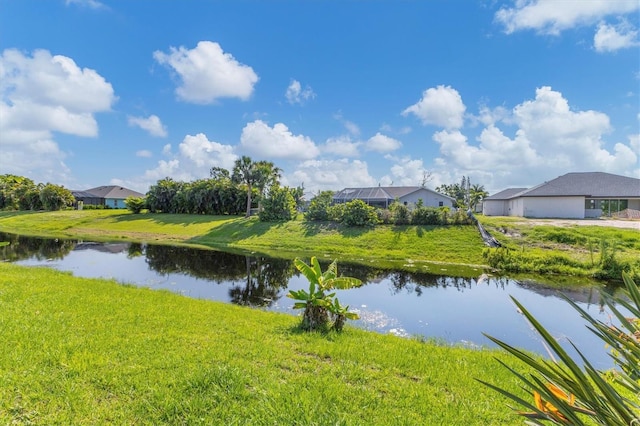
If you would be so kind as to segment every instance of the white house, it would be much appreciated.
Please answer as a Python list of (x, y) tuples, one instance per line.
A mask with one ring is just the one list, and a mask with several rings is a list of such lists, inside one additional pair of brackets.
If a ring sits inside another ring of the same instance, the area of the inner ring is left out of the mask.
[(372, 206), (382, 208), (387, 208), (396, 200), (402, 204), (409, 206), (414, 206), (420, 199), (425, 207), (443, 207), (441, 206), (453, 207), (455, 199), (426, 188), (415, 186), (393, 187), (380, 187), (354, 188), (346, 188), (333, 195), (333, 203), (344, 203), (359, 199)]
[(608, 216), (627, 209), (640, 210), (640, 179), (600, 172), (585, 172), (581, 173), (568, 173), (552, 180), (530, 188), (509, 188), (486, 198), (483, 203), (483, 214), (487, 216), (515, 216), (537, 218), (596, 218), (602, 216)]

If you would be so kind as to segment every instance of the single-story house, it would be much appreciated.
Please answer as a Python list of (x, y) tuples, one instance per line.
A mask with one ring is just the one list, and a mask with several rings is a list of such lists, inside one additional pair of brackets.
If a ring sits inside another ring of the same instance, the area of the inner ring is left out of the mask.
[(414, 206), (420, 199), (425, 207), (437, 207), (442, 206), (453, 207), (455, 202), (454, 198), (439, 193), (424, 187), (414, 186), (392, 187), (379, 187), (355, 188), (346, 188), (334, 194), (333, 199), (334, 204), (344, 203), (359, 199), (372, 206), (380, 208), (387, 208), (396, 200), (402, 204), (409, 206)]
[(566, 174), (528, 189), (524, 188), (509, 188), (485, 198), (483, 204), (483, 214), (487, 216), (513, 216), (537, 218), (572, 218), (581, 219), (608, 216), (627, 209), (634, 210), (640, 210), (640, 179), (601, 172), (582, 172)]
[(80, 202), (84, 205), (101, 205), (108, 208), (119, 209), (127, 208), (126, 207), (125, 199), (129, 197), (144, 197), (145, 195), (135, 191), (116, 185), (112, 185), (108, 186), (102, 186), (82, 191), (71, 191), (76, 200), (76, 203)]

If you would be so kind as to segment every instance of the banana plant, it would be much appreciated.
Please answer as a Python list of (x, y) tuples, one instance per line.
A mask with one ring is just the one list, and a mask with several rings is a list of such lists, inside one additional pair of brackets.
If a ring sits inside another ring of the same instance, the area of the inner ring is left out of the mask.
[(301, 327), (306, 330), (314, 330), (326, 328), (329, 322), (329, 313), (334, 317), (334, 329), (341, 330), (346, 319), (357, 319), (357, 315), (348, 311), (348, 307), (341, 306), (332, 289), (347, 289), (360, 286), (362, 282), (358, 279), (350, 277), (338, 276), (337, 261), (332, 262), (324, 273), (315, 255), (308, 264), (297, 257), (294, 261), (294, 265), (307, 279), (309, 283), (309, 290), (290, 290), (287, 296), (298, 301), (293, 305), (294, 309), (304, 309)]

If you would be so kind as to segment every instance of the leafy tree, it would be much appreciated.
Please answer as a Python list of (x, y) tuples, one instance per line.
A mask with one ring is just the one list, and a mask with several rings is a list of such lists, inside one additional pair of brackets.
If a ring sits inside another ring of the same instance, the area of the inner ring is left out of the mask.
[(280, 187), (276, 185), (270, 189), (269, 197), (264, 200), (263, 208), (259, 213), (259, 217), (261, 221), (287, 221), (295, 219), (297, 212), (295, 202), (290, 190), (288, 187)]
[(16, 175), (6, 174), (0, 176), (0, 209), (15, 210), (36, 210), (42, 207), (39, 201), (39, 193), (43, 185), (36, 185), (31, 179)]
[(293, 188), (289, 188), (289, 190), (294, 199), (296, 207), (296, 209), (301, 209), (303, 206), (305, 201), (304, 198), (304, 184), (301, 184), (303, 185)]
[(305, 213), (305, 219), (313, 221), (324, 221), (329, 220), (329, 209), (332, 203), (334, 192), (332, 191), (322, 191), (311, 199), (307, 210)]
[(216, 180), (228, 179), (232, 179), (229, 171), (228, 170), (221, 167), (212, 167), (210, 170), (210, 177)]
[(175, 199), (178, 192), (183, 185), (183, 183), (174, 181), (171, 177), (166, 177), (166, 178), (158, 181), (156, 185), (152, 185), (146, 195), (147, 202), (147, 206), (150, 212), (154, 213), (158, 212), (171, 213), (175, 213), (173, 206), (175, 203), (174, 199)]
[(40, 199), (44, 208), (47, 210), (55, 211), (63, 208), (72, 206), (75, 200), (75, 199), (70, 191), (62, 186), (49, 183), (47, 183), (40, 192)]

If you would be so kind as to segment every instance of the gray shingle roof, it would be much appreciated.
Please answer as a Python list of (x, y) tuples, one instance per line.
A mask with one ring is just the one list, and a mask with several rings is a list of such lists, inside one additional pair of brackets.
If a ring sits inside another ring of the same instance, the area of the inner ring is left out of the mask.
[(516, 195), (526, 190), (528, 188), (509, 188), (504, 190), (485, 198), (485, 200), (506, 200), (512, 198)]
[(453, 198), (443, 194), (438, 193), (430, 189), (417, 186), (379, 187), (353, 188), (346, 188), (334, 194), (333, 198), (337, 200), (352, 200), (357, 199), (377, 201), (378, 200), (393, 200), (397, 198), (400, 198), (422, 189), (442, 196), (454, 200)]
[(486, 198), (486, 200), (505, 200), (520, 197), (544, 197), (567, 196), (578, 196), (612, 198), (640, 198), (640, 179), (600, 172), (575, 172), (566, 174), (547, 182), (540, 184), (529, 189), (523, 188), (510, 188)]
[(568, 173), (559, 177), (530, 189), (519, 195), (526, 197), (553, 196), (578, 196), (601, 197), (640, 197), (640, 179), (600, 172), (585, 172), (581, 173)]
[(108, 186), (101, 186), (84, 191), (89, 193), (96, 197), (102, 198), (117, 199), (125, 199), (130, 196), (137, 197), (144, 197), (144, 194), (119, 186), (113, 185)]

